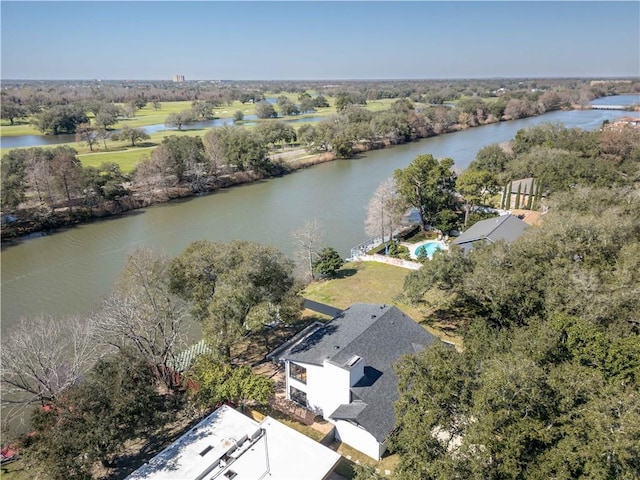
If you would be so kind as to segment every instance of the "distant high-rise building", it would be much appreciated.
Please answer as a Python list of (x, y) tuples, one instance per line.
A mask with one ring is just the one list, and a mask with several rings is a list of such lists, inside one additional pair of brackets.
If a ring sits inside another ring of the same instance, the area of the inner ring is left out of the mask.
[(177, 75), (173, 75), (173, 82), (176, 83), (183, 83), (185, 82), (185, 78), (184, 75), (178, 74)]

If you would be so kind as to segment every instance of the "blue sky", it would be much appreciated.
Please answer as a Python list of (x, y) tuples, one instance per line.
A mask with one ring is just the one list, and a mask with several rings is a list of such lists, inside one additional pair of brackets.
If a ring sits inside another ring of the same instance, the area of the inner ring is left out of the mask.
[(310, 2), (306, 1), (278, 2), (229, 2), (109, 1), (61, 2), (1, 1), (1, 78), (6, 79), (171, 79), (173, 74), (183, 73), (187, 80), (212, 79), (381, 79), (528, 77), (607, 77), (640, 75), (640, 2), (519, 2), (431, 2)]

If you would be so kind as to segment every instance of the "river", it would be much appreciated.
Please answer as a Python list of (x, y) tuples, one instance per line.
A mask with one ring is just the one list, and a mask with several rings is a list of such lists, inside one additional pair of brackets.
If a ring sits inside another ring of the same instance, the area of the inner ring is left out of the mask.
[(589, 130), (599, 128), (604, 120), (629, 116), (629, 112), (587, 110), (548, 113), (542, 116), (478, 127), (365, 154), (357, 158), (326, 163), (281, 177), (219, 191), (209, 195), (169, 203), (133, 212), (123, 217), (99, 221), (41, 237), (28, 239), (2, 247), (1, 284), (2, 334), (22, 317), (30, 318), (43, 313), (56, 315), (83, 314), (92, 310), (109, 290), (122, 267), (127, 253), (136, 246), (145, 245), (157, 248), (172, 256), (179, 254), (190, 242), (202, 239), (214, 241), (249, 240), (275, 246), (289, 256), (292, 252), (291, 232), (315, 216), (324, 227), (327, 245), (335, 247), (346, 258), (351, 247), (365, 240), (364, 226), (365, 208), (375, 188), (397, 168), (404, 168), (417, 156), (425, 153), (454, 159), (456, 170), (464, 169), (483, 146), (512, 139), (519, 129), (545, 122), (557, 122)]

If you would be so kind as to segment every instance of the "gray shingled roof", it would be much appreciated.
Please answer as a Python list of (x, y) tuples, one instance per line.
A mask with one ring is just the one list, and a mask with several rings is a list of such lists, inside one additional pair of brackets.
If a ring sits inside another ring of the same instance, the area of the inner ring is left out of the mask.
[(414, 321), (395, 307), (391, 306), (368, 304), (354, 304), (333, 320), (315, 330), (280, 354), (278, 359), (296, 361), (321, 365), (324, 359), (343, 367), (355, 354), (363, 358), (365, 376), (351, 389), (354, 402), (337, 408), (329, 417), (336, 419), (343, 419), (352, 421), (362, 426), (376, 438), (379, 442), (383, 442), (396, 425), (393, 404), (398, 397), (397, 385), (398, 379), (391, 365), (402, 356), (417, 352), (436, 341), (436, 337), (430, 334)]
[(510, 243), (520, 237), (528, 225), (516, 216), (510, 214), (477, 222), (453, 241), (453, 244), (461, 247), (466, 251), (473, 249), (473, 242), (489, 242), (491, 243), (503, 240)]

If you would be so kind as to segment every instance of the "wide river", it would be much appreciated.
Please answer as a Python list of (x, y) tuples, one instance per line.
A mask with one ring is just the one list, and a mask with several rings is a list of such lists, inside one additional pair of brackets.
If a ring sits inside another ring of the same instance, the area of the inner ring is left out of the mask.
[(219, 191), (212, 194), (135, 211), (126, 216), (83, 225), (53, 234), (25, 240), (2, 248), (1, 283), (1, 329), (3, 334), (22, 317), (31, 318), (39, 314), (65, 315), (90, 313), (110, 289), (132, 248), (143, 245), (154, 247), (174, 257), (194, 240), (229, 241), (235, 239), (250, 240), (277, 247), (289, 256), (292, 252), (291, 232), (316, 217), (324, 228), (326, 245), (335, 247), (342, 256), (348, 256), (351, 247), (365, 240), (364, 226), (365, 208), (375, 188), (397, 168), (404, 168), (418, 155), (428, 153), (438, 157), (454, 158), (456, 170), (464, 169), (483, 146), (512, 139), (519, 129), (545, 122), (559, 122), (565, 125), (589, 130), (599, 128), (604, 120), (629, 116), (629, 112), (587, 110), (582, 111), (555, 112), (538, 117), (483, 126), (366, 154), (357, 158), (326, 163), (282, 177)]

